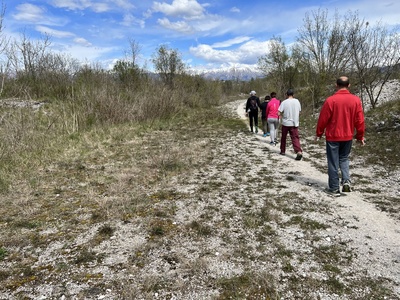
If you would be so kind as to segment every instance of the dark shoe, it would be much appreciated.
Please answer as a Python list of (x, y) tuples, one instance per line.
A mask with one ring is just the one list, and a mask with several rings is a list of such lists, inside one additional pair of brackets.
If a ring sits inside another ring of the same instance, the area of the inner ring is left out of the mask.
[(285, 153), (284, 152), (280, 152), (280, 155), (285, 155)]
[(324, 191), (329, 195), (335, 197), (339, 197), (343, 194), (341, 194), (339, 189), (337, 190), (331, 191), (333, 190), (327, 189)]
[(342, 192), (349, 193), (347, 192), (351, 192), (351, 186), (349, 181), (345, 181), (342, 188)]
[(297, 155), (295, 159), (295, 160), (299, 160), (298, 161), (302, 159), (303, 155), (302, 157), (302, 153), (297, 153)]

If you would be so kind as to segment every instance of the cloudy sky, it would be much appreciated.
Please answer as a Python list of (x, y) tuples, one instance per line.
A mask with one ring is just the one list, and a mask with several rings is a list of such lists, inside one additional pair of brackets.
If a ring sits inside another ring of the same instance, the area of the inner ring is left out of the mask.
[(323, 8), (332, 16), (336, 9), (342, 14), (351, 11), (356, 12), (371, 23), (381, 21), (390, 26), (397, 25), (400, 21), (400, 1), (392, 0), (355, 0), (351, 1), (335, 0), (305, 0), (301, 1), (289, 0), (162, 0), (155, 1), (149, 0), (2, 0), (6, 7), (3, 23), (5, 34), (17, 39), (23, 33), (31, 39), (35, 39), (46, 33), (51, 36), (52, 50), (63, 52), (83, 61), (98, 62), (105, 66), (111, 66), (116, 59), (122, 59), (129, 48), (129, 40), (135, 41), (141, 48), (138, 63), (151, 69), (150, 57), (160, 45), (165, 45), (180, 52), (186, 65), (193, 68), (217, 68), (234, 66), (255, 65), (259, 57), (266, 54), (268, 41), (274, 36), (280, 36), (289, 45), (297, 34), (297, 29), (302, 25), (305, 14)]

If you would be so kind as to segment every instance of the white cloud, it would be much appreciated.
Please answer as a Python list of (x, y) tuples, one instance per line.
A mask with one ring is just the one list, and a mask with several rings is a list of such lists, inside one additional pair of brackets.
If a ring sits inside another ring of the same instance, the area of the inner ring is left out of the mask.
[(117, 6), (126, 10), (131, 10), (135, 8), (135, 7), (131, 2), (131, 0), (113, 0), (113, 2), (111, 3), (113, 3)]
[(232, 12), (236, 13), (240, 13), (240, 9), (236, 8), (238, 7), (233, 7), (229, 10)]
[(80, 37), (76, 38), (75, 37), (74, 41), (76, 44), (81, 45), (85, 47), (90, 47), (93, 45), (85, 39), (83, 38), (78, 38)]
[(193, 28), (187, 23), (185, 21), (171, 22), (166, 18), (164, 18), (158, 20), (158, 23), (165, 28), (183, 33), (188, 34), (193, 32)]
[(65, 24), (65, 21), (61, 18), (56, 17), (49, 15), (46, 9), (42, 7), (31, 4), (26, 3), (17, 6), (16, 9), (17, 13), (13, 15), (14, 19), (21, 23), (31, 23), (36, 24), (55, 25), (59, 26)]
[(70, 32), (64, 31), (55, 30), (45, 26), (36, 26), (35, 29), (40, 32), (43, 33), (47, 34), (53, 37), (60, 38), (66, 38), (74, 36), (74, 34)]
[(91, 5), (91, 8), (94, 12), (99, 13), (107, 12), (111, 10), (111, 7), (106, 3), (95, 3)]
[(209, 62), (218, 63), (227, 63), (225, 62), (244, 64), (256, 64), (259, 58), (267, 53), (269, 49), (269, 41), (260, 42), (253, 40), (245, 43), (239, 47), (233, 50), (218, 50), (213, 48), (213, 46), (202, 44), (195, 47), (190, 47), (190, 53), (197, 57)]
[(152, 8), (154, 12), (160, 12), (168, 16), (177, 17), (182, 17), (186, 19), (193, 19), (203, 17), (204, 13), (204, 7), (199, 4), (196, 0), (173, 0), (172, 4), (162, 3), (158, 2), (154, 2)]
[(124, 26), (128, 26), (127, 27), (134, 25), (139, 25), (141, 29), (145, 27), (145, 21), (137, 18), (135, 17), (131, 14), (124, 14), (123, 19), (124, 20), (120, 23)]
[(215, 48), (226, 48), (236, 44), (241, 44), (241, 43), (249, 41), (252, 38), (245, 36), (241, 36), (239, 37), (238, 37), (225, 41), (213, 44), (212, 47)]
[(90, 2), (81, 0), (54, 0), (50, 2), (56, 7), (65, 8), (72, 10), (82, 10), (87, 8), (90, 7)]
[(71, 10), (81, 10), (90, 9), (98, 13), (106, 12), (112, 10), (116, 8), (120, 8), (126, 11), (134, 9), (136, 7), (128, 0), (104, 0), (100, 1), (80, 0), (52, 0), (51, 3), (54, 7), (65, 8)]

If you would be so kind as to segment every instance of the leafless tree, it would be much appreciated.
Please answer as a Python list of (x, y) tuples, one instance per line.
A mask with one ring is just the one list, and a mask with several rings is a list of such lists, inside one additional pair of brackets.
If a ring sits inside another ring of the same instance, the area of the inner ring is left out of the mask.
[(315, 98), (323, 98), (327, 93), (326, 87), (340, 74), (346, 72), (349, 68), (350, 61), (349, 48), (346, 38), (347, 32), (347, 23), (343, 22), (336, 11), (332, 19), (328, 19), (328, 10), (319, 9), (306, 14), (304, 20), (304, 25), (298, 31), (298, 36), (297, 40), (299, 51), (303, 52), (303, 59), (309, 67), (310, 72), (312, 72), (313, 76), (308, 76), (314, 89)]
[(292, 82), (290, 74), (290, 68), (292, 64), (291, 57), (287, 48), (281, 37), (273, 37), (269, 43), (269, 48), (267, 54), (263, 56), (258, 59), (258, 68), (268, 77), (271, 84), (274, 88), (282, 94), (286, 88), (292, 87)]
[(138, 65), (137, 61), (142, 48), (140, 44), (133, 39), (129, 39), (129, 44), (130, 48), (129, 49), (126, 53), (126, 56), (129, 57), (133, 65), (133, 66), (137, 67)]
[(373, 25), (361, 18), (356, 13), (348, 16), (346, 23), (349, 24), (349, 32), (347, 39), (350, 46), (354, 72), (356, 74), (360, 87), (360, 95), (365, 107), (365, 93), (371, 107), (375, 108), (378, 103), (383, 88), (390, 78), (400, 61), (400, 38), (397, 30), (389, 31), (386, 26), (379, 22)]
[(9, 66), (9, 62), (4, 55), (3, 55), (6, 49), (8, 44), (8, 40), (6, 36), (3, 33), (4, 24), (3, 23), (6, 7), (3, 1), (1, 2), (0, 15), (0, 73), (2, 77), (1, 79), (0, 96), (3, 94), (4, 85), (5, 79), (7, 75)]

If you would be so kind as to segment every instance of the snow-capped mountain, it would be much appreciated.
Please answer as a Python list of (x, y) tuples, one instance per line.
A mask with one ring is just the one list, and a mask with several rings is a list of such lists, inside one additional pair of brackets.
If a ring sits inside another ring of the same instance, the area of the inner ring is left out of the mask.
[(188, 73), (195, 75), (199, 75), (203, 77), (208, 79), (219, 80), (232, 80), (247, 81), (252, 79), (261, 78), (265, 76), (261, 71), (256, 68), (244, 67), (229, 67), (231, 68), (210, 69), (196, 70), (192, 70)]

